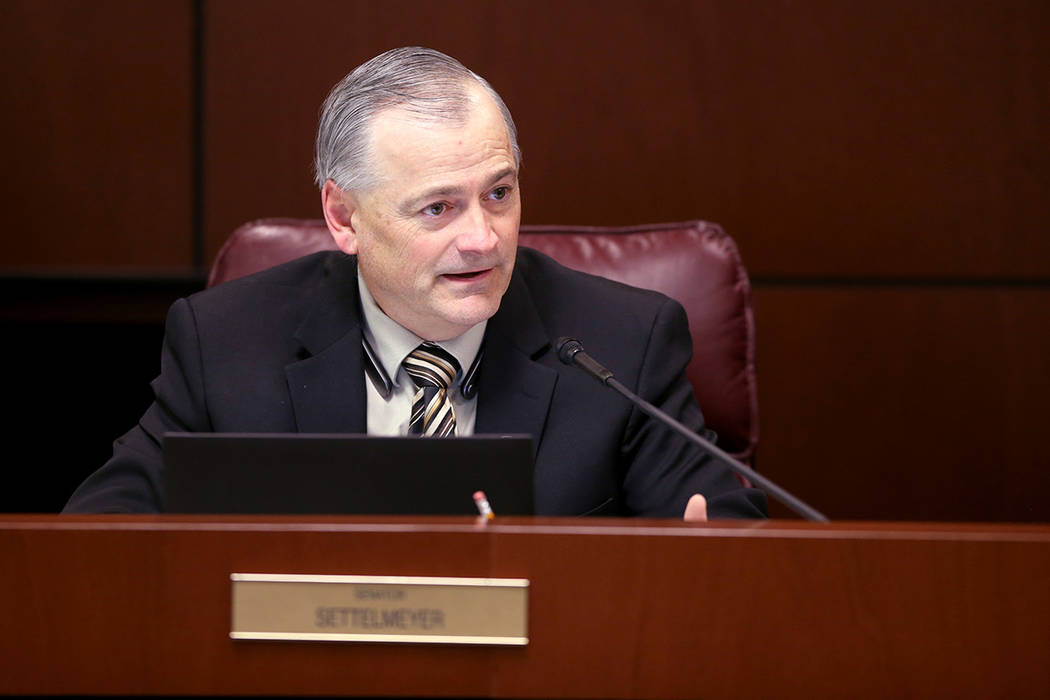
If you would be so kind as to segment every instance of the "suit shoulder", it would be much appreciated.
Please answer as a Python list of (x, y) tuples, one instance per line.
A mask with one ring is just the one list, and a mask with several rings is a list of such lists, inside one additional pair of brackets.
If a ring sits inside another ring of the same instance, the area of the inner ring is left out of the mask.
[(304, 290), (317, 287), (338, 268), (356, 264), (354, 259), (338, 251), (321, 251), (261, 271), (220, 284), (190, 296), (189, 301), (195, 306), (225, 305), (231, 303), (252, 303), (282, 296), (301, 295)]
[(657, 307), (664, 305), (670, 298), (657, 291), (637, 287), (597, 275), (583, 272), (567, 267), (549, 256), (534, 249), (522, 246), (518, 248), (517, 269), (533, 294), (542, 298), (558, 294), (565, 295), (570, 302), (577, 299), (616, 306), (624, 304)]

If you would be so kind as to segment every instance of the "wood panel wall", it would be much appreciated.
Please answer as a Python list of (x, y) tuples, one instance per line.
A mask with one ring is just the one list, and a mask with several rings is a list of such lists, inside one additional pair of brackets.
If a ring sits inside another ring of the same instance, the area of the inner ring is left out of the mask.
[(696, 218), (718, 221), (737, 239), (753, 279), (758, 323), (762, 470), (833, 517), (980, 520), (1050, 520), (1050, 451), (1043, 439), (1050, 371), (1050, 90), (1050, 6), (1038, 0), (848, 3), (831, 0), (734, 2), (730, 0), (535, 0), (526, 4), (458, 0), (396, 4), (353, 1), (201, 0), (197, 2), (8, 2), (0, 4), (0, 38), (7, 58), (2, 86), (14, 105), (2, 115), (11, 146), (1, 196), (12, 221), (0, 266), (15, 278), (35, 274), (198, 274), (230, 231), (245, 220), (265, 216), (316, 217), (320, 211), (310, 168), (317, 110), (329, 87), (356, 64), (394, 45), (424, 44), (452, 54), (494, 83), (515, 115), (524, 154), (524, 220), (529, 223), (623, 224)]
[(192, 6), (189, 2), (73, 1), (3, 0), (0, 4), (0, 43), (4, 146), (0, 202), (7, 217), (0, 271), (10, 274), (126, 274), (139, 271), (190, 272), (192, 265), (192, 109)]

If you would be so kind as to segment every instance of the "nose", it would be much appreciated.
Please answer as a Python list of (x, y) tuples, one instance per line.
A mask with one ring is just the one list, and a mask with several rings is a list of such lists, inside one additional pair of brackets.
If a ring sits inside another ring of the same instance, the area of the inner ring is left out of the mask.
[(498, 238), (494, 225), (494, 219), (479, 205), (475, 205), (460, 219), (461, 229), (457, 232), (456, 247), (461, 253), (466, 254), (486, 255), (492, 252), (497, 246)]

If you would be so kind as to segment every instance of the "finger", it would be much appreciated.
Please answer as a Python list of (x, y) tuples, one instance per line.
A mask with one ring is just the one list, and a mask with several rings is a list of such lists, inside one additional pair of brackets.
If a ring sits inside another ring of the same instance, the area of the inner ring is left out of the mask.
[(685, 510), (684, 517), (684, 521), (707, 521), (707, 511), (706, 500), (704, 496), (698, 493), (690, 497)]

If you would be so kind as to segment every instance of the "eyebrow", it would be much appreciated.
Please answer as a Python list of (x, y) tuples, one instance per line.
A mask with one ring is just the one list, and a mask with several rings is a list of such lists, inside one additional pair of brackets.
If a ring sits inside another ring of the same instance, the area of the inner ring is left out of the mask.
[[(413, 212), (418, 208), (433, 198), (463, 194), (464, 188), (452, 186), (440, 186), (423, 192), (404, 203), (400, 208), (404, 212)], [(516, 168), (508, 167), (501, 170), (488, 180), (486, 188), (490, 187), (509, 176), (517, 174)]]

